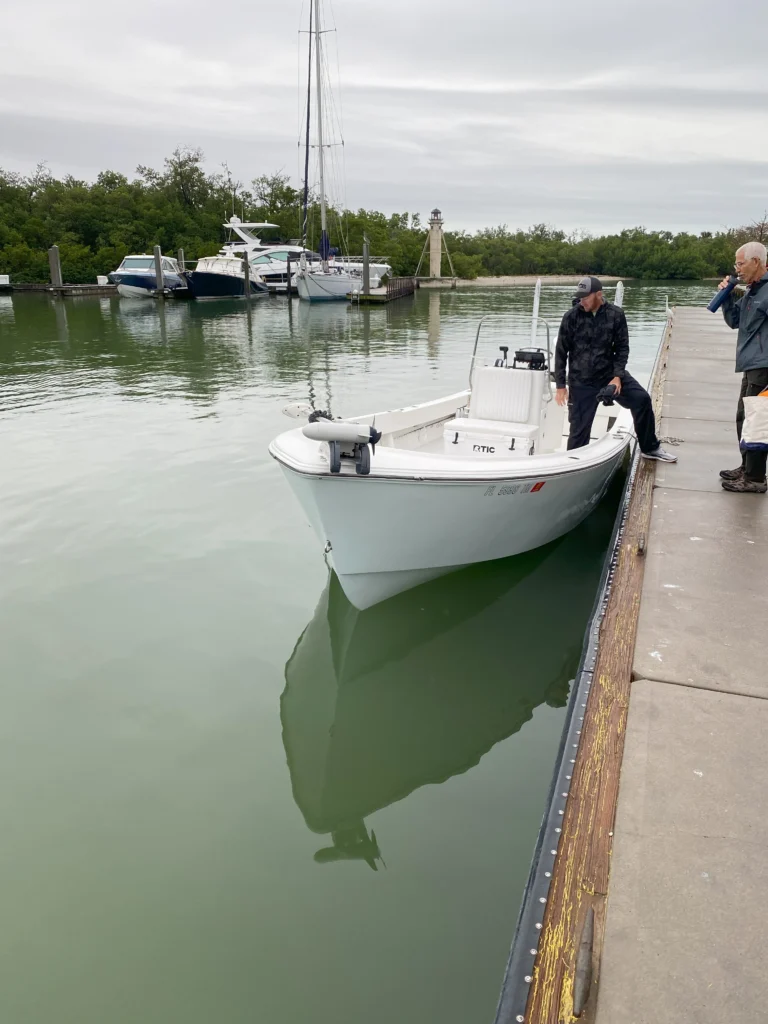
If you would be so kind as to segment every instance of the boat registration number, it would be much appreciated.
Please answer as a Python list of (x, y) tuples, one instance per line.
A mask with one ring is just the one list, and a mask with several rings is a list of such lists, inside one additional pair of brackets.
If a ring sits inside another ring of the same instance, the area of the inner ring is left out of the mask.
[(540, 491), (545, 485), (545, 481), (530, 481), (511, 484), (506, 484), (499, 487), (492, 485), (486, 489), (484, 496), (488, 497), (495, 496), (503, 496), (521, 493), (535, 493)]

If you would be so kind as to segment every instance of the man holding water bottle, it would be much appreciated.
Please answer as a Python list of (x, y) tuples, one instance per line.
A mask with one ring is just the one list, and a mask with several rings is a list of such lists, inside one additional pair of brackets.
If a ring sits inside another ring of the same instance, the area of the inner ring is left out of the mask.
[[(739, 278), (747, 287), (746, 293), (739, 299), (732, 290), (726, 297), (721, 306), (726, 323), (733, 329), (738, 329), (736, 353), (736, 371), (743, 374), (736, 418), (737, 434), (740, 442), (745, 414), (743, 398), (756, 396), (768, 386), (768, 274), (766, 264), (768, 253), (764, 244), (751, 240), (736, 252), (735, 269)], [(768, 453), (756, 451), (742, 452), (742, 464), (734, 469), (721, 471), (722, 485), (725, 490), (738, 493), (766, 493), (768, 486), (766, 479), (766, 464)], [(718, 286), (723, 290), (729, 283), (727, 276)]]

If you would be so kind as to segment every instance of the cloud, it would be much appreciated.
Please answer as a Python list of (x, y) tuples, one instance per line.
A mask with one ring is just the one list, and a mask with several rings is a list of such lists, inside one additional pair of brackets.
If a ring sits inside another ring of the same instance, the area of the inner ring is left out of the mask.
[[(345, 140), (346, 200), (355, 207), (424, 212), (440, 204), (450, 226), (472, 229), (500, 222), (519, 227), (540, 221), (595, 231), (637, 224), (695, 230), (743, 222), (762, 214), (768, 166), (763, 46), (768, 15), (760, 6), (736, 20), (711, 0), (617, 1), (596, 15), (563, 0), (534, 5), (498, 0), (418, 0), (388, 0), (387, 8), (354, 0), (324, 0), (326, 19), (328, 68), (340, 77)], [(0, 64), (0, 166), (23, 171), (46, 159), (54, 172), (89, 178), (107, 166), (131, 174), (138, 163), (157, 166), (177, 144), (202, 146), (212, 170), (225, 161), (242, 181), (281, 168), (297, 178), (302, 75), (299, 28), (307, 26), (307, 0), (257, 7), (239, 0), (214, 8), (200, 0), (136, 0), (130, 12), (92, 0), (78, 0), (64, 8), (50, 0), (33, 0), (4, 12)]]

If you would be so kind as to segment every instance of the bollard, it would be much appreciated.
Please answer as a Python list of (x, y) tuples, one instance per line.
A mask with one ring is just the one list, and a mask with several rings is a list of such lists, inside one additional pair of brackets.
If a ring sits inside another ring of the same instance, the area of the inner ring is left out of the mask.
[(244, 295), (247, 299), (251, 297), (250, 264), (247, 252), (243, 259), (244, 285)]
[(162, 264), (162, 255), (160, 246), (156, 245), (154, 248), (154, 259), (156, 279), (156, 294), (163, 296), (164, 294), (164, 280)]
[(362, 283), (362, 293), (367, 296), (370, 295), (370, 249), (368, 237), (364, 235), (363, 248), (363, 260)]
[(53, 245), (48, 251), (52, 287), (63, 287), (63, 282), (59, 249), (58, 245)]

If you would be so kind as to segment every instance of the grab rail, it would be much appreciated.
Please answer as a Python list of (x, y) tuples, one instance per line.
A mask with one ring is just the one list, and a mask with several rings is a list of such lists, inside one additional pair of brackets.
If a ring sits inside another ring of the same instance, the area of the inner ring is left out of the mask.
[[(470, 366), (469, 379), (470, 389), (473, 385), (473, 378), (480, 335), (482, 327), (485, 321), (494, 316), (494, 314), (487, 314), (479, 320)], [(547, 354), (548, 368), (551, 372), (552, 368), (551, 363), (552, 357), (551, 348), (550, 329), (551, 325), (544, 319), (538, 316), (533, 318), (533, 322), (544, 324), (546, 329), (547, 345)]]

